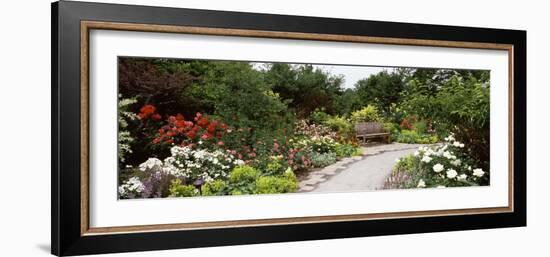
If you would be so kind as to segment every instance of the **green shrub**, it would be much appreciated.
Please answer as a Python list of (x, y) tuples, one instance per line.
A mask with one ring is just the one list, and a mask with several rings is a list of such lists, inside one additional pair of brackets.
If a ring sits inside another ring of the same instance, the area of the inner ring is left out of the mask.
[(354, 156), (363, 156), (364, 152), (363, 148), (359, 147), (357, 147), (356, 149), (355, 147), (355, 151), (353, 155)]
[(199, 194), (199, 190), (197, 189), (192, 185), (184, 185), (180, 179), (173, 179), (171, 183), (169, 188), (170, 196), (173, 197), (187, 197), (198, 196)]
[(297, 181), (297, 179), (294, 173), (291, 168), (287, 168), (285, 172), (283, 173), (283, 177), (285, 177), (285, 178), (290, 180)]
[(399, 160), (394, 167), (393, 171), (395, 172), (400, 171), (412, 172), (412, 171), (415, 167), (417, 160), (412, 154), (409, 154)]
[(461, 71), (435, 70), (429, 76), (421, 77), (416, 77), (410, 80), (406, 89), (403, 93), (404, 100), (401, 104), (403, 110), (409, 114), (416, 115), (421, 119), (432, 119), (433, 128), (440, 137), (452, 131), (458, 141), (465, 143), (473, 158), (480, 162), (484, 169), (489, 170), (490, 143), (490, 75), (488, 71)]
[(356, 155), (357, 149), (356, 147), (350, 144), (337, 144), (336, 148), (335, 149), (335, 153), (338, 158), (348, 157)]
[(321, 153), (315, 152), (312, 154), (311, 163), (312, 161), (312, 166), (317, 167), (323, 167), (327, 166), (336, 162), (336, 154), (332, 152), (328, 153)]
[(118, 104), (118, 125), (119, 129), (118, 138), (118, 151), (119, 163), (122, 168), (125, 161), (125, 156), (133, 153), (131, 146), (135, 140), (132, 135), (128, 128), (129, 125), (128, 122), (138, 120), (138, 116), (134, 113), (129, 111), (130, 106), (131, 106), (138, 101), (134, 98), (119, 99)]
[(256, 183), (256, 187), (255, 194), (267, 194), (286, 193), (295, 192), (298, 187), (296, 179), (291, 177), (286, 176), (280, 177), (268, 176), (264, 176), (266, 177), (261, 177), (257, 179)]
[(417, 143), (422, 144), (433, 144), (438, 142), (438, 138), (437, 135), (435, 135), (429, 136), (425, 135), (418, 140), (417, 139)]
[(420, 135), (414, 130), (402, 130), (398, 137), (397, 136), (397, 141), (401, 143), (415, 143), (420, 139)]
[(241, 166), (233, 169), (233, 170), (230, 174), (229, 183), (227, 184), (222, 181), (219, 182), (210, 186), (212, 189), (203, 190), (203, 194), (212, 192), (217, 195), (220, 195), (227, 192), (232, 195), (255, 194), (269, 194), (294, 192), (298, 186), (296, 177), (290, 168), (287, 168), (286, 171), (282, 172), (282, 176), (262, 176), (259, 170), (249, 166)]
[(346, 118), (338, 116), (333, 116), (324, 121), (324, 125), (328, 127), (333, 131), (338, 132), (343, 138), (347, 138), (353, 131), (353, 127), (352, 125)]
[(253, 167), (260, 171), (262, 176), (275, 176), (280, 175), (290, 166), (286, 160), (283, 155), (272, 155), (270, 156), (262, 156), (256, 159), (253, 163)]
[(214, 180), (203, 185), (201, 189), (201, 192), (203, 196), (204, 196), (225, 195), (227, 184), (222, 180)]
[(427, 125), (426, 121), (418, 121), (413, 124), (413, 128), (417, 133), (421, 135), (426, 133), (427, 131)]
[(266, 160), (260, 162), (258, 166), (256, 166), (258, 169), (262, 171), (262, 175), (271, 176), (281, 175), (288, 168), (288, 164), (285, 160), (282, 155), (278, 155), (280, 156), (270, 156), (269, 158), (265, 158)]
[(255, 180), (260, 174), (260, 172), (256, 169), (252, 167), (247, 165), (242, 165), (244, 166), (238, 166), (234, 168), (231, 172), (229, 176), (229, 181), (232, 183), (236, 183), (244, 181), (250, 182)]
[(351, 114), (351, 119), (354, 123), (365, 122), (371, 122), (380, 121), (381, 118), (379, 114), (378, 110), (375, 106), (369, 105), (360, 110), (356, 111)]
[(386, 122), (382, 125), (384, 126), (384, 130), (390, 133), (390, 137), (392, 141), (396, 141), (400, 133), (400, 127), (398, 124), (391, 122)]
[(323, 153), (329, 153), (334, 152), (338, 143), (333, 139), (325, 136), (326, 137), (316, 137), (311, 139), (310, 141), (306, 140), (306, 141), (311, 147), (311, 148), (314, 152)]
[(433, 144), (438, 142), (438, 137), (435, 135), (419, 134), (417, 131), (413, 130), (402, 130), (398, 136), (397, 137), (397, 142), (402, 143), (407, 143), (412, 144), (416, 143), (421, 144)]
[(269, 163), (268, 164), (266, 170), (267, 173), (274, 174), (278, 173), (283, 167), (283, 165), (278, 161), (273, 161)]
[(228, 188), (232, 195), (251, 194), (254, 192), (256, 179), (261, 175), (260, 171), (250, 166), (245, 165), (243, 166), (239, 166), (234, 168), (231, 172), (229, 176), (229, 184)]
[(466, 148), (466, 145), (456, 140), (452, 137), (447, 139), (442, 144), (431, 146), (422, 146), (414, 153), (399, 159), (395, 165), (391, 175), (386, 181), (384, 188), (405, 188), (454, 187), (488, 185), (490, 180), (490, 172), (479, 167), (481, 165), (471, 158)]
[(330, 115), (325, 112), (325, 108), (317, 108), (310, 114), (309, 118), (310, 122), (314, 123), (315, 124), (322, 124), (330, 118)]

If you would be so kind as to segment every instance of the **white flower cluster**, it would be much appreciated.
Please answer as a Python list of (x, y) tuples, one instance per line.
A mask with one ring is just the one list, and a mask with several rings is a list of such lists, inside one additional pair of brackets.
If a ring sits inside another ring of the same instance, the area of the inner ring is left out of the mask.
[[(466, 162), (458, 158), (457, 155), (460, 151), (459, 148), (465, 148), (464, 144), (456, 140), (452, 134), (445, 138), (445, 143), (433, 147), (421, 146), (412, 155), (420, 160), (421, 165), (429, 167), (435, 174), (433, 175), (441, 181), (459, 181), (464, 182), (468, 181), (470, 176), (475, 183), (476, 178), (481, 178), (487, 173), (480, 168), (472, 169)], [(421, 179), (417, 183), (417, 188), (422, 188), (427, 187), (425, 180)], [(435, 186), (439, 188), (444, 186)]]
[(302, 148), (311, 147), (313, 147), (315, 151), (316, 150), (318, 150), (314, 148), (319, 147), (326, 146), (330, 146), (334, 147), (339, 142), (335, 141), (332, 137), (326, 135), (322, 136), (314, 135), (315, 136), (305, 138), (297, 141), (292, 140), (288, 141), (291, 142), (294, 147)]
[(446, 173), (447, 177), (447, 178), (452, 179), (456, 178), (458, 175), (457, 171), (451, 168), (452, 169), (448, 169)]
[(156, 171), (162, 168), (163, 164), (162, 161), (156, 158), (149, 158), (147, 161), (139, 165), (139, 169), (142, 171), (149, 171), (153, 170)]
[[(159, 177), (163, 174), (186, 178), (192, 180), (201, 179), (207, 182), (211, 181), (217, 178), (223, 178), (227, 177), (231, 169), (236, 166), (240, 166), (245, 164), (245, 162), (232, 156), (231, 154), (218, 150), (212, 152), (204, 149), (193, 149), (186, 147), (175, 146), (171, 148), (171, 155), (162, 161), (157, 158), (150, 158), (139, 165), (139, 171), (148, 173), (151, 176), (155, 176)], [(119, 194), (121, 198), (134, 197), (142, 192), (146, 189), (139, 177), (135, 176), (127, 180), (118, 188)]]
[(129, 179), (123, 184), (118, 188), (119, 195), (122, 197), (125, 197), (132, 193), (134, 194), (138, 194), (142, 192), (145, 188), (145, 187), (138, 177), (134, 176)]
[(485, 173), (482, 169), (478, 168), (473, 170), (473, 175), (478, 177), (482, 177)]
[(140, 170), (143, 171), (155, 172), (160, 171), (166, 174), (193, 179), (202, 179), (207, 182), (218, 178), (227, 177), (230, 170), (235, 166), (245, 165), (244, 161), (236, 158), (231, 155), (218, 150), (212, 152), (204, 149), (192, 149), (186, 146), (185, 147), (175, 146), (171, 148), (171, 156), (166, 158), (163, 162), (156, 158), (150, 158), (139, 166)]
[(418, 183), (417, 188), (425, 188), (426, 186), (425, 181), (422, 179), (420, 179)]
[(433, 167), (434, 172), (438, 173), (444, 170), (444, 166), (443, 165), (438, 163), (439, 164), (435, 164)]
[(450, 142), (455, 141), (454, 135), (452, 132), (450, 135), (444, 138), (444, 139), (446, 142)]

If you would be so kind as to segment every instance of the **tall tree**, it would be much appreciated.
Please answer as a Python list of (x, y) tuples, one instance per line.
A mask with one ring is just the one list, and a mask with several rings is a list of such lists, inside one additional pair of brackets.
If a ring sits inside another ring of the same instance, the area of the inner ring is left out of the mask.
[(404, 77), (401, 72), (395, 71), (390, 72), (386, 71), (383, 71), (377, 74), (371, 75), (367, 78), (358, 81), (355, 86), (359, 98), (363, 106), (373, 105), (386, 114), (388, 114), (392, 105), (397, 103), (401, 100), (400, 95), (405, 86), (405, 82)]
[(337, 99), (343, 92), (342, 86), (343, 82), (343, 77), (339, 76), (334, 76), (320, 69), (308, 64), (300, 65), (296, 65), (277, 63), (272, 65), (265, 73), (266, 82), (270, 85), (274, 92), (278, 93), (282, 99), (288, 100), (289, 105), (299, 116), (303, 117), (307, 116), (316, 109), (323, 109), (330, 114), (334, 114), (338, 113), (336, 102)]
[(355, 89), (347, 88), (349, 89), (344, 90), (342, 94), (337, 98), (336, 104), (336, 108), (338, 111), (337, 115), (342, 115), (346, 116), (362, 107), (361, 102), (361, 100), (357, 93)]

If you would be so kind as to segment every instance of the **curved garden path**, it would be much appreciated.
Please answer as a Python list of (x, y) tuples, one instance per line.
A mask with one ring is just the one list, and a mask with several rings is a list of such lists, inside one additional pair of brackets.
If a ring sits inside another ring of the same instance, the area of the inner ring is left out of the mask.
[(361, 191), (381, 189), (385, 180), (390, 174), (396, 160), (397, 159), (414, 152), (421, 145), (417, 144), (406, 144), (395, 143), (363, 147), (364, 155), (350, 158), (346, 158), (336, 163), (321, 169), (312, 172), (305, 178), (301, 178), (299, 191), (304, 192), (338, 192)]

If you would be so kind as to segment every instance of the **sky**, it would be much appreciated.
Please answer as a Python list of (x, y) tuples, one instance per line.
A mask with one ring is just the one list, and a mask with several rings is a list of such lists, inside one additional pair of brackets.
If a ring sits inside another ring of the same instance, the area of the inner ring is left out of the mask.
[[(335, 76), (340, 75), (344, 75), (344, 80), (343, 89), (354, 88), (356, 82), (364, 78), (367, 78), (371, 75), (376, 74), (384, 70), (390, 71), (394, 68), (383, 67), (367, 66), (357, 66), (335, 65), (313, 65), (314, 68), (318, 68)], [(259, 69), (265, 69), (264, 63), (254, 62), (256, 63), (252, 63), (254, 68)]]
[(325, 71), (329, 72), (334, 75), (344, 75), (345, 80), (343, 86), (345, 89), (350, 88), (354, 88), (355, 83), (363, 78), (367, 78), (371, 75), (376, 74), (384, 70), (390, 71), (394, 68), (381, 67), (361, 66), (355, 66), (333, 65), (313, 65), (314, 67), (319, 68)]

